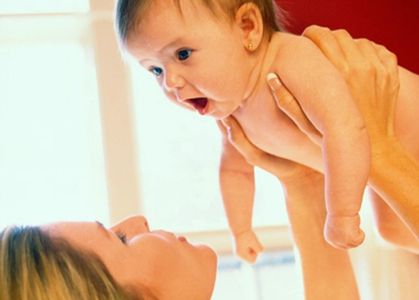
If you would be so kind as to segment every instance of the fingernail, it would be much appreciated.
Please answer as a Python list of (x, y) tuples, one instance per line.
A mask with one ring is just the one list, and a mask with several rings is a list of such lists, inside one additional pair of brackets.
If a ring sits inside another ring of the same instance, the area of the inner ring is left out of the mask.
[(268, 73), (267, 76), (267, 81), (270, 88), (274, 91), (280, 88), (281, 87), (281, 83), (277, 75), (273, 73)]

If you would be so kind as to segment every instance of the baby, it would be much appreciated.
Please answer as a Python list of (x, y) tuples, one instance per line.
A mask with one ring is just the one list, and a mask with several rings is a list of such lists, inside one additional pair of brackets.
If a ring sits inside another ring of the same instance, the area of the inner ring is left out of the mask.
[[(360, 226), (359, 210), (370, 169), (370, 151), (368, 135), (357, 107), (342, 76), (311, 41), (303, 37), (281, 32), (276, 22), (274, 3), (270, 0), (177, 0), (133, 0), (129, 1), (119, 0), (117, 4), (116, 25), (121, 45), (144, 67), (154, 75), (169, 99), (182, 106), (219, 120), (232, 116), (238, 121), (252, 143), (266, 152), (301, 163), (314, 169), (324, 172), (327, 214), (325, 229), (325, 239), (334, 246), (343, 249), (358, 246), (365, 238)], [(220, 170), (220, 182), (225, 209), (235, 240), (238, 254), (248, 260), (253, 260), (260, 247), (251, 225), (254, 190), (253, 169), (226, 139), (223, 146)], [(310, 140), (278, 109), (266, 82), (266, 75), (270, 72), (277, 73), (291, 93), (295, 96), (306, 115), (322, 135), (321, 145), (317, 145)]]
[[(169, 98), (178, 104), (197, 111), (201, 114), (220, 119), (233, 115), (240, 123), (249, 139), (258, 147), (272, 154), (299, 162), (318, 170), (323, 170), (322, 150), (324, 160), (326, 180), (326, 198), (328, 214), (325, 231), (325, 238), (336, 247), (345, 248), (359, 245), (365, 237), (359, 227), (360, 221), (358, 212), (369, 173), (369, 141), (363, 122), (344, 80), (338, 72), (308, 39), (278, 31), (275, 21), (275, 15), (271, 1), (235, 1), (231, 0), (205, 1), (181, 1), (144, 1), (137, 1), (137, 8), (126, 8), (128, 16), (118, 21), (129, 23), (119, 25), (120, 35), (126, 49), (138, 60), (140, 64), (154, 74)], [(258, 243), (251, 229), (251, 211), (254, 190), (252, 169), (227, 141), (224, 146), (220, 169), (220, 180), (224, 204), (232, 231), (238, 242), (237, 248), (241, 249), (240, 243), (251, 245)], [(276, 72), (299, 102), (306, 115), (323, 135), (322, 149), (312, 142), (289, 121), (277, 107), (266, 83), (267, 72)]]

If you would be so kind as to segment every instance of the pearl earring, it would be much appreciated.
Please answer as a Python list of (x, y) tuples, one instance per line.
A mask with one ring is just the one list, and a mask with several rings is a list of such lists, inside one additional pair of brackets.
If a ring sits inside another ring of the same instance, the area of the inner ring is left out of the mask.
[(249, 42), (248, 47), (248, 48), (251, 52), (254, 48), (254, 47), (253, 43)]

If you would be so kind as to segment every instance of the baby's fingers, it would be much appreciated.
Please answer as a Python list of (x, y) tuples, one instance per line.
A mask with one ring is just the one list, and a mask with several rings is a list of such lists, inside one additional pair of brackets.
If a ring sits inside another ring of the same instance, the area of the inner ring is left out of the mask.
[(237, 255), (242, 259), (248, 262), (249, 263), (255, 263), (257, 258), (257, 253), (250, 249), (248, 249), (244, 251), (237, 251)]

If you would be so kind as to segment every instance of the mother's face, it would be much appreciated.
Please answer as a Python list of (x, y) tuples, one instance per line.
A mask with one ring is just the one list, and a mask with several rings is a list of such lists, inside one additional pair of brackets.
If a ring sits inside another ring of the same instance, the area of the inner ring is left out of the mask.
[(98, 222), (66, 222), (49, 224), (41, 227), (53, 236), (58, 236), (68, 241), (76, 247), (96, 253), (102, 260), (112, 275), (121, 285), (141, 288), (146, 287), (156, 294), (159, 299), (188, 299), (205, 300), (210, 299), (214, 285), (216, 269), (216, 255), (212, 249), (203, 245), (192, 245), (184, 238), (165, 231), (150, 231), (146, 219), (140, 215), (125, 220), (108, 229)]

